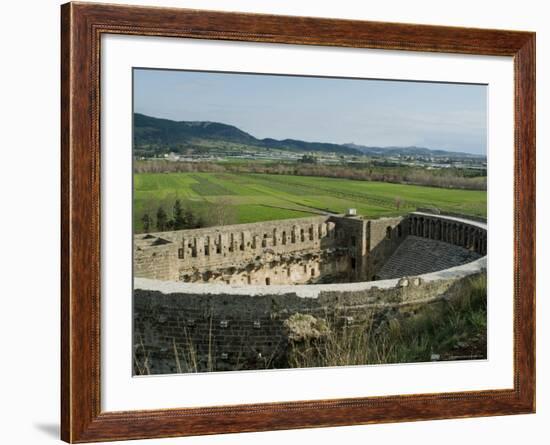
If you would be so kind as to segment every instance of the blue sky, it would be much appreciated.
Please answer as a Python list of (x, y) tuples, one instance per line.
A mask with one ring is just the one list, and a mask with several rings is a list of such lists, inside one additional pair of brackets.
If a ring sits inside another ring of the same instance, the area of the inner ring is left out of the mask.
[(271, 137), (277, 139), (291, 138), (309, 141), (358, 144), (376, 146), (419, 146), (481, 154), (486, 154), (487, 120), (486, 86), (482, 85), (400, 81), (284, 76), (136, 69), (134, 73), (134, 111), (148, 115), (176, 120), (213, 121), (234, 125), (258, 138)]

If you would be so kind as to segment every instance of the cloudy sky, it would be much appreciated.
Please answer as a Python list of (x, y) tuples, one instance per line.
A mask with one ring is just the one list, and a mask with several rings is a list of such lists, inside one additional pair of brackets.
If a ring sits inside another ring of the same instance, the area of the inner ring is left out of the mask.
[(481, 154), (486, 154), (487, 122), (486, 86), (482, 85), (355, 79), (285, 76), (134, 69), (134, 111), (148, 115), (176, 120), (213, 121), (234, 125), (258, 138), (271, 137), (277, 139), (291, 138), (309, 141), (358, 144), (376, 146), (417, 146)]

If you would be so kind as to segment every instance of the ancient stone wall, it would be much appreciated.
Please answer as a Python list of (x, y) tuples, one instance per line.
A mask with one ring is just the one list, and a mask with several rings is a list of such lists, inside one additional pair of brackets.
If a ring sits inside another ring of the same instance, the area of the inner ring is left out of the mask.
[(420, 212), (415, 212), (409, 215), (408, 234), (444, 242), (465, 248), (481, 255), (487, 255), (487, 232), (485, 223), (456, 216), (443, 215)]
[(234, 285), (316, 284), (334, 282), (366, 281), (379, 279), (380, 270), (407, 236), (416, 236), (455, 245), (482, 255), (486, 253), (487, 235), (482, 223), (454, 216), (415, 212), (403, 217), (396, 217), (368, 220), (358, 217), (334, 216), (324, 216), (228, 226), (137, 235), (134, 242), (134, 274), (138, 277), (193, 283), (222, 283)]
[(137, 235), (134, 240), (135, 276), (175, 281), (235, 284), (296, 284), (363, 279), (364, 266), (362, 260), (365, 236), (365, 223), (363, 219), (331, 216), (315, 217), (189, 230)]
[(368, 221), (367, 232), (368, 236), (367, 243), (367, 247), (368, 255), (366, 265), (367, 280), (373, 280), (377, 279), (377, 273), (391, 255), (404, 239), (407, 235), (408, 229), (408, 218), (397, 217), (391, 218), (383, 218)]
[(174, 279), (178, 276), (177, 263), (177, 253), (174, 249), (174, 245), (171, 243), (155, 245), (154, 243), (158, 238), (148, 235), (147, 241), (152, 244), (146, 248), (135, 247), (134, 252), (133, 271), (135, 277), (145, 277), (162, 280), (169, 280)]
[[(288, 322), (294, 316), (317, 320), (331, 326), (340, 326), (344, 323), (359, 323), (374, 313), (384, 317), (389, 311), (406, 311), (431, 302), (451, 298), (459, 292), (467, 278), (484, 272), (486, 267), (487, 236), (485, 223), (454, 216), (415, 212), (403, 217), (366, 220), (356, 217), (321, 217), (146, 235), (136, 240), (136, 277), (134, 285), (134, 340), (135, 372), (155, 374), (223, 370), (278, 368), (286, 366), (286, 355), (290, 337)], [(413, 258), (408, 246), (414, 246), (422, 243), (442, 249), (451, 244), (448, 263), (439, 257), (426, 264), (414, 263), (425, 274), (385, 280), (403, 265), (403, 261), (392, 264), (392, 257)], [(322, 277), (347, 275), (349, 283), (322, 284)], [(181, 282), (190, 269), (196, 271), (196, 282)], [(207, 274), (210, 269), (226, 271), (213, 282)], [(440, 272), (436, 268), (465, 262)], [(232, 286), (227, 286), (226, 276), (230, 278)], [(216, 245), (214, 236), (222, 235)], [(402, 245), (405, 252), (398, 253)]]
[[(435, 273), (418, 277), (343, 285), (283, 286), (238, 288), (212, 289), (218, 285), (170, 283), (137, 278), (134, 294), (134, 353), (136, 374), (167, 374), (174, 373), (281, 368), (288, 367), (287, 355), (290, 342), (296, 334), (287, 323), (295, 317), (308, 317), (317, 324), (335, 329), (364, 322), (373, 318), (381, 319), (405, 312), (413, 312), (422, 306), (459, 295), (468, 277), (484, 272), (485, 258), (475, 262), (455, 269), (454, 274), (439, 276)], [(317, 336), (312, 325), (309, 330), (299, 332), (300, 336)], [(304, 288), (319, 288), (312, 294), (300, 292)]]

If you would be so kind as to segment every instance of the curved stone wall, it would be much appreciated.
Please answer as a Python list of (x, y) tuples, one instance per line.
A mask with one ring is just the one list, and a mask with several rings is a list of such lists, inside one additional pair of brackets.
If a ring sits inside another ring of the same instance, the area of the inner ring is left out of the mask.
[(284, 285), (246, 285), (206, 284), (163, 281), (136, 277), (134, 285), (134, 352), (136, 360), (136, 373), (162, 374), (166, 373), (223, 370), (275, 368), (285, 367), (285, 358), (290, 334), (284, 322), (296, 313), (329, 320), (332, 326), (359, 323), (376, 313), (380, 316), (397, 311), (406, 311), (443, 299), (452, 299), (462, 291), (465, 283), (470, 277), (486, 272), (486, 254), (487, 240), (485, 223), (458, 217), (416, 212), (404, 218), (366, 221), (364, 227), (369, 230), (374, 226), (384, 237), (375, 244), (371, 244), (376, 237), (365, 231), (365, 268), (369, 263), (369, 254), (385, 241), (392, 244), (385, 248), (392, 253), (401, 241), (395, 241), (408, 236), (421, 237), (455, 245), (479, 254), (479, 259), (455, 267), (416, 276), (374, 281), (353, 282), (332, 284)]
[(480, 221), (470, 220), (464, 217), (441, 215), (422, 212), (415, 212), (409, 215), (409, 235), (414, 235), (445, 242), (471, 250), (481, 255), (486, 255), (487, 251), (487, 236), (486, 223)]

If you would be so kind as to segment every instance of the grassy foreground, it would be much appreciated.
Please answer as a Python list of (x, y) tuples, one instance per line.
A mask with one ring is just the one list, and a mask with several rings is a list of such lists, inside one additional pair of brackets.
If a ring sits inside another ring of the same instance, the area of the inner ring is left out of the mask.
[[(360, 325), (344, 326), (332, 326), (326, 318), (317, 319), (314, 328), (317, 335), (312, 335), (312, 325), (300, 329), (300, 320), (308, 321), (311, 315), (297, 314), (290, 317), (295, 327), (289, 335), (288, 349), (284, 368), (297, 368), (387, 364), (478, 359), (487, 359), (487, 298), (486, 275), (482, 274), (470, 279), (452, 301), (443, 301), (422, 307), (412, 316), (386, 313), (382, 320), (373, 317)], [(178, 373), (208, 372), (226, 369), (216, 369), (216, 362), (212, 348), (215, 339), (209, 335), (209, 346), (206, 367), (200, 366), (197, 348), (185, 330), (187, 341), (182, 348), (173, 343), (174, 362)], [(150, 375), (149, 355), (141, 342), (134, 354), (134, 368), (137, 375)], [(271, 369), (274, 365), (269, 361), (262, 365), (249, 368), (244, 363), (235, 369)]]
[(371, 320), (359, 326), (346, 327), (342, 329), (328, 327), (329, 334), (320, 341), (296, 342), (291, 345), (289, 356), (289, 366), (295, 368), (423, 362), (445, 360), (486, 359), (487, 323), (487, 303), (486, 274), (471, 279), (463, 293), (450, 302), (445, 301), (424, 307), (416, 314), (406, 318), (402, 317), (389, 318), (378, 325)]
[(216, 173), (138, 173), (134, 175), (134, 220), (136, 231), (140, 231), (142, 217), (145, 212), (153, 216), (160, 205), (169, 212), (175, 200), (180, 199), (183, 204), (200, 213), (221, 205), (230, 209), (231, 223), (245, 223), (310, 216), (324, 212), (343, 213), (348, 208), (357, 208), (359, 214), (375, 218), (406, 213), (419, 207), (436, 207), (442, 210), (481, 216), (486, 216), (486, 191), (451, 189), (380, 182), (321, 177), (220, 172)]

